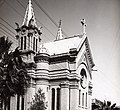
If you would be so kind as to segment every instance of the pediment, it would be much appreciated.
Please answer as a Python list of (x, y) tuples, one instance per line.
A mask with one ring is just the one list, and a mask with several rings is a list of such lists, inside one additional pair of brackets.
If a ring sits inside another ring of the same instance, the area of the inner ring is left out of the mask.
[(86, 57), (84, 57), (87, 61), (88, 62), (89, 62), (90, 67), (93, 68), (95, 64), (94, 65), (93, 59), (90, 48), (88, 40), (88, 38), (84, 36), (82, 41), (80, 45), (77, 50), (78, 50), (79, 53), (82, 49), (84, 45), (85, 51), (85, 53), (81, 53), (84, 55), (81, 55)]

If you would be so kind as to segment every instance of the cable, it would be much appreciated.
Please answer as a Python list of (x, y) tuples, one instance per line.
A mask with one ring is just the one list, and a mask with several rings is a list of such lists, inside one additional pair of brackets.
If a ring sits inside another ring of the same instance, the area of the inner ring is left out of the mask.
[(12, 5), (5, 0), (6, 4), (10, 6), (10, 9), (11, 8), (19, 15), (22, 17), (24, 17), (12, 6), (11, 6)]
[[(7, 35), (4, 32), (6, 32), (10, 38), (16, 43), (17, 41), (15, 41), (15, 39), (12, 36), (13, 36), (12, 34), (6, 31), (5, 29), (2, 28), (1, 26), (0, 29), (2, 29), (1, 31), (3, 32), (3, 34)], [(5, 31), (3, 32), (3, 31)]]
[[(55, 36), (47, 27), (36, 18), (37, 21), (46, 29), (49, 33), (55, 37)], [(25, 10), (25, 7), (18, 1), (20, 0), (15, 0), (22, 6)], [(47, 36), (46, 37), (49, 39)]]
[(7, 22), (2, 18), (0, 16), (0, 19), (10, 26), (12, 29), (16, 29), (13, 27)]
[[(104, 78), (108, 78), (108, 75), (107, 77), (106, 74), (104, 72), (97, 68), (101, 68), (97, 66), (96, 65), (97, 69), (100, 73), (102, 73), (101, 77), (102, 76)], [(111, 81), (106, 80), (105, 84), (106, 83), (108, 83), (108, 87), (110, 83), (116, 90), (116, 87), (117, 87), (118, 90), (118, 87), (120, 91), (120, 87), (114, 83), (116, 85), (115, 87)], [(104, 74), (105, 76), (103, 76)], [(110, 77), (109, 78), (110, 80)]]
[[(19, 15), (23, 16), (19, 13), (18, 12), (15, 8), (14, 8), (8, 3), (7, 3), (14, 11), (15, 9), (15, 13), (16, 11)], [(2, 20), (6, 23), (12, 28), (14, 29), (8, 22), (1, 18), (1, 20)], [(56, 67), (57, 65), (60, 69), (61, 67), (60, 68), (57, 64)], [(61, 65), (62, 67), (64, 66), (62, 65)], [(10, 31), (8, 28), (7, 29)], [(5, 31), (5, 30), (4, 29), (4, 31)], [(44, 36), (45, 36), (45, 35), (44, 34)], [(14, 39), (14, 41), (15, 41), (15, 40)]]
[(13, 32), (3, 24), (1, 22), (0, 24), (10, 31), (12, 33), (15, 35), (17, 35)]
[[(47, 16), (58, 29), (59, 26), (58, 25), (48, 13), (44, 10), (36, 0), (33, 1), (36, 3), (36, 4)], [(66, 33), (63, 31), (63, 34), (67, 37), (68, 37)]]

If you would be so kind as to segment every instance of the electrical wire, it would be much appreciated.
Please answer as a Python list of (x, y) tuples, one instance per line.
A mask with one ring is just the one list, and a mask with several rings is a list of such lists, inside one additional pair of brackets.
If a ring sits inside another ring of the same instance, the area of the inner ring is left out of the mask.
[[(36, 4), (46, 15), (58, 29), (59, 26), (58, 25), (53, 19), (47, 12), (46, 10), (45, 12), (45, 8), (44, 10), (39, 3), (35, 0), (34, 1)], [(69, 36), (63, 31), (63, 34), (67, 37)]]
[[(1, 27), (0, 28), (2, 30), (2, 33), (6, 35), (5, 33), (7, 33), (9, 37), (14, 41), (15, 44), (17, 41), (12, 37), (13, 35)], [(3, 32), (3, 31), (5, 31)], [(4, 32), (6, 32), (4, 33)]]
[(12, 26), (2, 18), (0, 16), (0, 19), (10, 26), (12, 29), (16, 29)]
[[(15, 9), (15, 12), (19, 14), (20, 15), (22, 14), (18, 13), (18, 11), (14, 8), (8, 3), (7, 3), (14, 11)], [(1, 18), (1, 20), (2, 20), (6, 23), (12, 28), (14, 29), (8, 22)], [(61, 65), (62, 67), (64, 66), (62, 65)], [(10, 31), (9, 28), (8, 30)], [(19, 0), (17, 0), (17, 1), (18, 1)], [(19, 3), (20, 3), (20, 2), (19, 1)], [(58, 66), (58, 65), (57, 64), (57, 66)], [(61, 67), (60, 66), (60, 68), (61, 68)]]
[(15, 35), (16, 35), (16, 34), (3, 24), (1, 22), (0, 24), (10, 31), (12, 33)]
[[(36, 18), (37, 22), (45, 28), (49, 33), (55, 37), (55, 36), (47, 27)], [(25, 9), (26, 9), (22, 4), (22, 2), (21, 4), (19, 0), (15, 0)], [(46, 37), (49, 39), (47, 36)]]

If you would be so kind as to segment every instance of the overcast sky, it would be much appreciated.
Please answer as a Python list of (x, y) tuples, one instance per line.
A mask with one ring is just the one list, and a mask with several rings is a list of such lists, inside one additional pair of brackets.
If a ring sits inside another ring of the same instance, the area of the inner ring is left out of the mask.
[[(80, 19), (83, 19), (82, 18), (86, 19), (87, 25), (87, 29), (86, 29), (94, 61), (95, 65), (95, 69), (97, 69), (97, 72), (93, 72), (93, 98), (95, 97), (102, 100), (111, 100), (113, 103), (116, 102), (120, 105), (120, 50), (120, 0), (36, 0), (41, 6), (50, 16), (57, 24), (61, 18), (62, 22), (62, 28), (63, 30), (69, 37), (74, 35), (81, 34), (82, 26), (81, 28)], [(15, 34), (15, 32), (12, 28), (13, 27), (15, 28), (16, 27), (15, 22), (22, 24), (23, 18), (25, 13), (25, 9), (27, 5), (28, 1), (29, 0), (0, 0), (0, 17), (7, 21), (12, 27), (9, 26), (8, 24), (4, 22), (0, 18), (0, 27), (5, 28), (3, 29), (0, 28), (0, 35), (4, 35), (5, 33), (8, 37), (8, 35), (9, 34), (4, 31), (5, 30), (13, 35), (13, 33), (9, 30), (12, 30)], [(34, 0), (32, 0), (34, 10), (37, 21), (38, 26), (42, 26), (43, 35), (41, 36), (42, 42), (46, 42), (55, 40), (55, 37), (57, 32), (57, 28), (50, 20), (40, 8), (35, 4)], [(16, 45), (15, 40), (13, 37), (9, 37), (14, 42), (14, 46)], [(7, 30), (2, 24), (9, 28)], [(24, 6), (25, 8), (22, 7)]]

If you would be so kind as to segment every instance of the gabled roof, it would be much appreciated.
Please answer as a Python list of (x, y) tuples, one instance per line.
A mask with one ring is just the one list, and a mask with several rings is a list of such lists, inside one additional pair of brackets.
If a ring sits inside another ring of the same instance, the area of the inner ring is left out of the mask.
[[(86, 50), (89, 60), (91, 64), (91, 68), (92, 66), (93, 68), (94, 64), (91, 52), (89, 45), (88, 39), (87, 39), (86, 35), (79, 35), (71, 37), (58, 40), (52, 42), (44, 43), (44, 46), (47, 50), (49, 55), (51, 56), (63, 54), (64, 55), (66, 53), (68, 53), (69, 55), (70, 49), (75, 49), (73, 48), (77, 49), (78, 53), (79, 52), (83, 45), (84, 44), (85, 44)], [(42, 46), (41, 44), (40, 47)]]
[(77, 48), (82, 40), (82, 36), (78, 35), (76, 36), (75, 36), (67, 38), (56, 40), (52, 42), (44, 43), (45, 48), (47, 49), (50, 55), (60, 54), (64, 53), (68, 53), (71, 48)]

